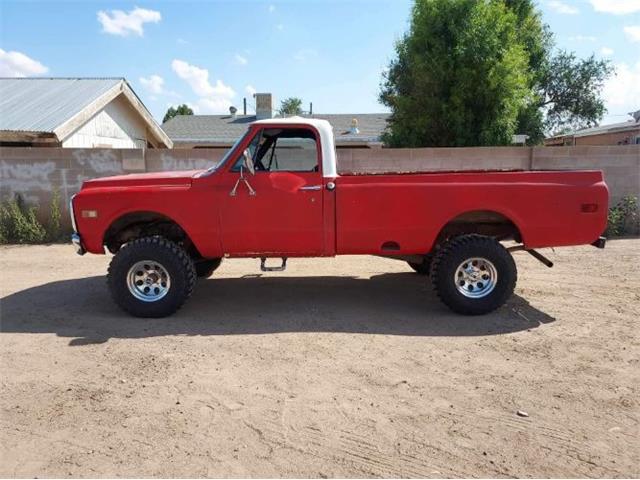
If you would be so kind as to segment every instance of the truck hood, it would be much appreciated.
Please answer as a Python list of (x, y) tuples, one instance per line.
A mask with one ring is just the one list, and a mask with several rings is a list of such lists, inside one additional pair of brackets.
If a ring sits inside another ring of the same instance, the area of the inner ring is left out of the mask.
[(89, 180), (84, 183), (82, 188), (120, 187), (141, 186), (190, 186), (192, 182), (192, 178), (204, 170), (190, 170), (188, 171), (182, 171), (160, 172), (122, 175), (117, 176), (105, 177)]

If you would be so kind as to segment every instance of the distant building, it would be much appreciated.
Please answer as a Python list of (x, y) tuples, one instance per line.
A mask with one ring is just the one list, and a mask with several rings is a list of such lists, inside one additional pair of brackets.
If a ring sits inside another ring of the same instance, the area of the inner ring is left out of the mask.
[(612, 124), (593, 127), (547, 138), (543, 141), (545, 146), (569, 146), (592, 145), (617, 145), (640, 144), (640, 110), (630, 114), (634, 120)]
[(172, 148), (172, 142), (146, 108), (125, 79), (121, 78), (0, 78), (0, 146), (62, 147), (81, 148)]
[[(227, 148), (233, 145), (237, 139), (245, 133), (249, 124), (255, 120), (273, 117), (272, 96), (267, 93), (263, 94), (257, 93), (255, 97), (257, 110), (255, 115), (236, 115), (234, 106), (230, 108), (230, 114), (224, 115), (183, 115), (174, 117), (162, 125), (162, 129), (171, 139), (175, 148)], [(328, 114), (324, 115), (306, 114), (301, 116), (308, 118), (325, 119), (333, 126), (337, 148), (368, 148), (381, 146), (381, 136), (387, 125), (389, 114), (385, 113), (378, 114)]]

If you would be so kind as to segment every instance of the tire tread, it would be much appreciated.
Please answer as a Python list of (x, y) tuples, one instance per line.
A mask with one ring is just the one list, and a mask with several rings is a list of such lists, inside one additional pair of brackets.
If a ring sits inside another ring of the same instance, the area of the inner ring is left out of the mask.
[[(107, 273), (107, 281), (111, 297), (116, 304), (129, 313), (136, 316), (149, 317), (169, 316), (179, 310), (187, 299), (191, 297), (195, 287), (197, 278), (194, 264), (191, 258), (181, 246), (172, 241), (160, 236), (148, 236), (135, 239), (123, 245), (110, 263)], [(186, 281), (184, 295), (178, 296), (176, 300), (168, 305), (168, 307), (159, 314), (154, 313), (148, 315), (136, 310), (129, 302), (131, 298), (123, 298), (119, 295), (116, 286), (116, 276), (115, 271), (120, 267), (119, 263), (124, 260), (133, 249), (146, 247), (164, 250), (173, 255), (181, 266), (186, 275)]]

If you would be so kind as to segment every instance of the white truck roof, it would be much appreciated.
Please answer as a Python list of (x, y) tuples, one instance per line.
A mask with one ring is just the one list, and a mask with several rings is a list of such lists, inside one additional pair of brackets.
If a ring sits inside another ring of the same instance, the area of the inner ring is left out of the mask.
[(273, 125), (273, 124), (285, 126), (287, 125), (298, 124), (308, 125), (315, 128), (318, 132), (320, 136), (322, 159), (322, 163), (323, 177), (334, 178), (338, 176), (337, 167), (335, 145), (333, 130), (331, 125), (328, 121), (320, 119), (307, 118), (296, 116), (284, 118), (275, 118), (259, 120), (251, 123), (258, 125), (266, 124)]

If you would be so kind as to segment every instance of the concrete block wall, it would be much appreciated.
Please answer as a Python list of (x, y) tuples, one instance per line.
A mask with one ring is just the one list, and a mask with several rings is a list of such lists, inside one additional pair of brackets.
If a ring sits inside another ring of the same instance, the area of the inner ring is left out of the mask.
[(147, 150), (145, 155), (146, 165), (146, 170), (149, 172), (206, 169), (219, 162), (226, 152), (226, 149), (172, 149), (168, 150)]
[(405, 173), (431, 171), (475, 170), (528, 170), (531, 165), (531, 149), (519, 147), (473, 147), (471, 148), (428, 148), (386, 149), (338, 149), (338, 170), (342, 173), (387, 173), (396, 172)]
[[(594, 169), (603, 170), (610, 189), (612, 205), (626, 195), (640, 196), (640, 145), (614, 146), (539, 147), (532, 148), (518, 147), (433, 148), (409, 149), (338, 149), (338, 170), (342, 173), (368, 174), (463, 170), (535, 170)], [(19, 192), (30, 205), (39, 205), (41, 219), (45, 220), (54, 190), (60, 192), (65, 222), (68, 218), (67, 205), (71, 196), (78, 191), (86, 179), (132, 173), (200, 169), (207, 168), (220, 161), (226, 151), (222, 149), (184, 149), (162, 150), (120, 149), (14, 148), (0, 147), (0, 199), (9, 199)]]
[(622, 145), (620, 146), (586, 146), (564, 147), (537, 147), (533, 149), (533, 157), (532, 168), (536, 170), (543, 170), (548, 169), (555, 170), (582, 169), (599, 170), (603, 171), (610, 193), (610, 201), (612, 205), (627, 195), (634, 195), (640, 198), (640, 145)]
[(640, 196), (640, 144), (619, 146), (534, 147), (486, 147), (452, 148), (390, 149), (338, 149), (338, 171), (344, 174), (377, 174), (398, 172), (403, 173), (436, 171), (531, 170), (569, 170), (573, 169), (602, 170), (610, 190), (610, 200), (613, 204), (627, 195)]

